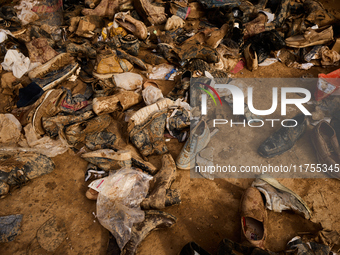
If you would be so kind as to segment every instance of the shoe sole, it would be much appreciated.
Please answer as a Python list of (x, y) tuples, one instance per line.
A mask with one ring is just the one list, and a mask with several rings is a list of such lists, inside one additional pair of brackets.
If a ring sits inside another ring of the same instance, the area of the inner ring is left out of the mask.
[(294, 48), (303, 48), (311, 46), (320, 45), (322, 45), (331, 41), (332, 40), (328, 39), (326, 40), (322, 40), (315, 42), (304, 45), (292, 45), (288, 43), (286, 43), (286, 46)]
[(92, 73), (94, 77), (101, 79), (109, 79), (113, 77), (113, 75), (118, 74), (118, 73), (101, 74), (95, 72)]
[[(29, 78), (32, 79), (37, 78), (39, 74), (40, 74), (49, 68), (56, 62), (59, 60), (60, 60), (65, 57), (66, 59), (66, 57), (70, 58), (71, 55), (68, 53), (62, 53), (53, 58), (44, 64), (39, 66), (35, 68), (31, 71), (28, 74)], [(69, 63), (65, 65), (65, 66), (71, 63), (71, 60)]]
[(66, 74), (62, 77), (61, 77), (58, 79), (44, 86), (42, 89), (45, 91), (53, 88), (61, 82), (71, 76), (76, 70), (79, 66), (79, 65), (77, 62), (72, 69)]

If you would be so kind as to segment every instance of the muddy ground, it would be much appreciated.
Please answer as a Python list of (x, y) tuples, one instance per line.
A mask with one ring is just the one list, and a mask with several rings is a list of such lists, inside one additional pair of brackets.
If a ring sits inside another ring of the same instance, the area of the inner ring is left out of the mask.
[[(65, 154), (52, 158), (57, 168), (50, 174), (33, 180), (22, 188), (15, 190), (8, 196), (0, 201), (0, 215), (23, 214), (21, 233), (13, 242), (0, 244), (0, 254), (46, 254), (33, 249), (31, 244), (35, 238), (37, 230), (50, 218), (55, 217), (62, 223), (66, 233), (66, 238), (54, 254), (105, 254), (109, 235), (108, 231), (101, 226), (95, 216), (97, 202), (86, 199), (85, 194), (88, 185), (83, 181), (87, 163), (70, 149)], [(162, 255), (176, 255), (187, 242), (194, 241), (213, 254), (217, 251), (218, 244), (224, 237), (240, 242), (241, 231), (240, 216), (238, 210), (241, 197), (244, 190), (250, 186), (253, 179), (217, 179), (213, 181), (202, 179), (190, 178), (190, 171), (178, 170), (176, 179), (172, 187), (180, 190), (182, 195), (182, 204), (164, 209), (178, 218), (176, 225), (169, 229), (152, 232), (143, 242), (138, 249), (138, 255), (145, 255), (153, 254)], [(322, 228), (337, 230), (340, 234), (340, 219), (338, 211), (340, 204), (337, 196), (340, 192), (340, 184), (338, 180), (323, 178), (325, 179), (280, 179), (278, 180), (302, 197), (312, 210), (313, 215), (311, 221), (306, 220), (299, 216), (289, 212), (279, 213), (269, 212), (269, 219), (267, 227), (268, 237), (268, 248), (274, 251), (283, 250), (287, 241), (299, 233), (314, 232)], [(267, 128), (260, 132), (253, 131), (246, 128), (238, 128), (222, 142), (218, 140), (214, 148), (219, 151), (232, 146), (232, 150), (225, 151), (225, 160), (242, 163), (257, 162), (259, 157), (255, 151), (264, 139), (272, 133), (273, 129)], [(244, 69), (234, 77), (283, 77), (298, 78), (307, 74), (317, 78), (317, 73), (329, 73), (338, 67), (327, 68), (315, 67), (307, 71), (288, 68), (279, 62), (268, 67), (260, 67), (258, 71), (250, 72)], [(302, 139), (297, 142), (294, 149), (282, 155), (269, 160), (273, 164), (295, 164), (316, 163), (315, 153), (309, 138), (311, 130), (310, 126)], [(340, 4), (338, 0), (322, 1), (328, 9), (339, 18)], [(183, 145), (173, 139), (166, 144), (175, 159)], [(164, 94), (171, 90), (172, 82), (162, 82), (162, 89)], [(149, 160), (160, 168), (160, 156), (152, 156)], [(264, 104), (255, 105), (259, 108), (268, 106)]]

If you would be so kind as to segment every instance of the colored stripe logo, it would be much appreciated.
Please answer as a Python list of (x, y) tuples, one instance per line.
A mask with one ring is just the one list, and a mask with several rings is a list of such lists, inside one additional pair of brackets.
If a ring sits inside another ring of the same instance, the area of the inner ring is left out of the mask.
[(222, 105), (222, 102), (220, 97), (215, 89), (209, 85), (204, 83), (200, 83), (203, 85), (204, 85), (207, 89), (203, 89), (205, 88), (200, 88), (200, 87), (198, 88), (206, 92), (213, 100), (215, 104), (215, 106), (217, 105), (216, 101), (214, 97), (211, 92), (210, 92), (207, 90), (208, 88), (209, 89), (216, 95), (221, 105)]

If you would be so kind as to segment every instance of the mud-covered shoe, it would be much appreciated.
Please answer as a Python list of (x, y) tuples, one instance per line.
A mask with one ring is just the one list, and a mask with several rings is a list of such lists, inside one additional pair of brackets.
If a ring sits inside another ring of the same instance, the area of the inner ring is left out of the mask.
[(130, 62), (125, 59), (119, 59), (117, 55), (115, 53), (108, 51), (110, 52), (104, 52), (100, 54), (97, 55), (96, 62), (95, 70), (93, 73), (94, 76), (101, 79), (110, 78), (114, 75), (113, 74), (119, 73), (128, 72), (132, 70), (133, 66)]
[(58, 55), (58, 54), (48, 43), (48, 39), (44, 38), (38, 38), (26, 43), (27, 50), (29, 51), (29, 57), (31, 62), (39, 62), (43, 64)]
[(97, 117), (96, 117), (88, 121), (78, 123), (71, 125), (66, 128), (65, 133), (67, 139), (69, 143), (74, 145), (75, 144), (80, 142), (84, 142), (87, 135), (94, 132), (98, 132), (103, 130), (109, 126), (111, 122), (111, 117), (108, 115), (102, 115)]
[(291, 254), (301, 254), (310, 255), (314, 254), (327, 255), (331, 253), (331, 247), (327, 245), (320, 243), (315, 242), (313, 239), (311, 240), (307, 237), (306, 239), (305, 237), (301, 238), (300, 236), (295, 236), (297, 237), (292, 238), (287, 244), (285, 252)]
[(103, 17), (107, 17), (111, 19), (113, 18), (114, 14), (118, 11), (119, 5), (119, 1), (117, 0), (101, 0), (100, 4), (95, 7), (97, 8), (93, 9), (83, 9), (82, 14), (86, 16), (91, 15)]
[(117, 48), (116, 53), (119, 59), (123, 59), (127, 60), (131, 63), (138, 66), (139, 67), (143, 70), (147, 70), (147, 68), (144, 62), (140, 59), (129, 54), (123, 50), (122, 49), (118, 49)]
[(87, 153), (82, 154), (81, 157), (87, 161), (93, 164), (106, 171), (113, 170), (117, 170), (123, 167), (130, 167), (132, 166), (131, 159), (131, 152), (128, 150), (122, 150), (116, 151), (109, 149), (101, 149), (103, 150), (99, 150)]
[(282, 127), (272, 135), (265, 140), (259, 147), (257, 151), (262, 157), (266, 158), (270, 158), (283, 153), (291, 149), (299, 138), (301, 138), (305, 131), (307, 125), (306, 122), (306, 118), (304, 114), (297, 114), (291, 121), (287, 121), (286, 127)]
[(165, 126), (166, 122), (167, 110), (162, 110), (164, 111), (157, 112), (152, 115), (143, 123), (139, 125), (134, 126), (132, 130), (129, 132), (129, 136), (132, 143), (138, 148), (140, 152), (144, 157), (148, 156), (152, 154), (163, 154), (169, 151), (168, 150), (165, 144), (164, 135)]
[(64, 92), (60, 89), (55, 89), (57, 90), (50, 90), (46, 92), (45, 93), (42, 97), (44, 97), (44, 98), (41, 104), (37, 107), (33, 116), (32, 125), (35, 131), (40, 135), (44, 135), (45, 131), (42, 124), (42, 118), (44, 117), (46, 118), (51, 117), (57, 114), (61, 111), (60, 106), (59, 108), (61, 98)]
[(293, 36), (288, 38), (285, 40), (286, 44), (288, 47), (299, 48), (303, 48), (316, 45), (322, 45), (327, 43), (333, 40), (333, 30), (332, 26), (327, 26), (329, 27), (323, 27), (318, 29), (314, 29), (310, 28), (302, 35)]
[(0, 219), (0, 243), (6, 242), (10, 242), (14, 240), (19, 233), (20, 235), (20, 228), (23, 215), (21, 214), (17, 214), (15, 215), (1, 216)]
[[(313, 129), (312, 133), (311, 138), (314, 148), (316, 152), (317, 159), (320, 164), (326, 164), (328, 168), (336, 169), (336, 165), (340, 164), (340, 148), (338, 139), (335, 131), (329, 123), (323, 120)], [(329, 175), (335, 178), (340, 178), (340, 172), (327, 171), (327, 175)]]
[(305, 18), (305, 22), (309, 23), (311, 26), (316, 24), (320, 27), (330, 25), (336, 22), (336, 18), (325, 9), (323, 5), (319, 2), (314, 0), (307, 0), (303, 2), (303, 6), (304, 10), (307, 15)]
[(250, 44), (245, 48), (244, 53), (244, 57), (245, 57), (248, 70), (253, 71), (257, 70), (258, 68), (258, 63), (257, 54), (255, 50), (251, 47), (251, 44)]
[(82, 44), (69, 43), (67, 44), (66, 49), (67, 53), (71, 53), (73, 56), (77, 56), (78, 54), (82, 54), (90, 58), (96, 58), (97, 54), (97, 53), (94, 47), (90, 44), (86, 42)]
[(38, 78), (38, 77), (30, 79), (38, 85), (45, 91), (51, 89), (55, 87), (60, 83), (65, 80), (69, 77), (76, 71), (79, 66), (76, 62), (68, 65), (58, 70), (47, 73), (44, 77)]
[(172, 17), (168, 18), (164, 29), (168, 31), (173, 30), (177, 30), (175, 29), (181, 28), (185, 25), (185, 21), (181, 18), (179, 16), (173, 15)]
[(142, 102), (142, 97), (140, 94), (136, 93), (133, 91), (122, 91), (110, 96), (104, 97), (98, 97), (94, 98), (93, 103), (93, 111), (98, 115), (104, 114), (111, 113), (117, 110), (125, 110), (141, 102)]
[[(10, 189), (15, 187), (24, 185), (28, 181), (38, 177), (42, 175), (50, 173), (54, 170), (54, 164), (52, 160), (46, 156), (39, 153), (31, 152), (24, 152), (13, 149), (15, 150), (3, 152), (5, 151), (0, 151), (0, 181), (8, 185)], [(0, 189), (0, 191), (7, 193), (0, 193), (0, 197), (8, 193), (8, 189)]]
[(132, 255), (136, 253), (138, 246), (145, 238), (151, 231), (159, 229), (168, 228), (172, 226), (176, 223), (177, 219), (176, 217), (170, 214), (160, 211), (149, 210), (145, 212), (145, 217), (144, 221), (133, 225), (131, 232), (131, 237), (122, 250), (120, 255)]
[(93, 95), (94, 99), (96, 97), (103, 97), (107, 96), (113, 91), (114, 87), (114, 85), (106, 79), (104, 80), (97, 80), (90, 85), (92, 85), (92, 89), (94, 93)]
[(190, 242), (184, 246), (179, 254), (180, 255), (210, 255), (210, 253), (209, 253), (201, 247), (196, 243), (194, 242)]
[(190, 82), (192, 75), (191, 71), (185, 71), (181, 76), (181, 78), (172, 91), (170, 91), (168, 95), (166, 96), (172, 100), (176, 100), (179, 98), (184, 98), (188, 95), (186, 95), (190, 87)]
[(209, 34), (206, 40), (206, 44), (214, 49), (216, 49), (219, 45), (224, 37), (225, 37), (227, 33), (229, 28), (229, 24), (225, 23), (227, 24), (221, 25), (223, 26), (219, 29), (214, 31)]
[(120, 39), (122, 49), (126, 51), (128, 53), (132, 55), (137, 56), (139, 52), (140, 44), (138, 39), (134, 36), (130, 34), (127, 35), (121, 38)]
[(272, 23), (267, 23), (268, 19), (267, 15), (266, 15), (263, 13), (259, 13), (257, 18), (249, 22), (244, 24), (244, 38), (247, 39), (257, 34), (274, 29), (275, 29), (275, 25)]
[(162, 167), (153, 178), (153, 188), (148, 197), (142, 201), (141, 206), (144, 209), (161, 209), (165, 208), (166, 193), (169, 188), (176, 177), (176, 165), (171, 155), (166, 153), (162, 158)]
[(259, 179), (258, 177), (251, 185), (256, 188), (265, 196), (266, 200), (266, 207), (270, 210), (280, 213), (284, 210), (291, 210), (301, 215), (307, 219), (310, 219), (311, 215), (311, 211), (307, 205), (301, 197), (291, 190), (286, 187), (280, 183), (275, 179), (265, 175), (261, 175)]
[(246, 240), (254, 246), (263, 249), (265, 248), (265, 243), (267, 236), (267, 214), (261, 194), (259, 190), (253, 187), (249, 187), (245, 192), (242, 197), (240, 205), (241, 220), (242, 230), (242, 236), (246, 238)]
[(191, 132), (190, 136), (185, 144), (182, 149), (176, 160), (176, 164), (178, 168), (186, 170), (188, 170), (194, 167), (195, 165), (195, 161), (196, 155), (206, 147), (210, 140), (210, 131), (208, 127), (206, 122), (202, 119), (191, 131)]
[(167, 21), (167, 17), (165, 13), (165, 8), (160, 6), (157, 6), (153, 4), (148, 0), (135, 0), (134, 3), (135, 8), (140, 16), (146, 21), (150, 24), (146, 24), (148, 25), (159, 25), (164, 23)]
[(148, 35), (147, 28), (144, 23), (140, 21), (133, 18), (132, 16), (124, 14), (122, 12), (115, 15), (115, 20), (120, 26), (134, 34), (137, 38), (141, 40), (145, 40), (146, 39)]
[(42, 126), (48, 136), (49, 135), (50, 137), (54, 137), (58, 136), (59, 132), (64, 130), (64, 127), (76, 123), (85, 121), (95, 117), (95, 115), (92, 111), (88, 111), (79, 115), (58, 115), (51, 117), (42, 117)]
[(72, 58), (70, 54), (66, 53), (61, 53), (53, 58), (42, 65), (37, 67), (28, 73), (29, 78), (31, 79), (44, 77), (47, 73), (58, 70), (73, 62), (74, 59)]

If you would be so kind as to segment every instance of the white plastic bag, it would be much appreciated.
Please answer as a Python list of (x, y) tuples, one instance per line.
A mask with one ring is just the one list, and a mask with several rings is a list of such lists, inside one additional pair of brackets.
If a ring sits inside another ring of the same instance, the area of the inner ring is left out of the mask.
[[(147, 77), (148, 79), (157, 80), (166, 80), (166, 76), (171, 72), (172, 72), (175, 67), (173, 65), (165, 64), (161, 64), (151, 68), (151, 70), (147, 73)], [(174, 80), (175, 72), (167, 79), (170, 80)]]
[(133, 224), (141, 222), (144, 220), (144, 213), (140, 208), (140, 204), (147, 195), (149, 187), (149, 182), (153, 177), (142, 172), (129, 168), (123, 168), (112, 174), (112, 173), (107, 177), (96, 180), (91, 183), (89, 187), (99, 192), (97, 203), (97, 217), (102, 226), (109, 230), (116, 239), (121, 250), (131, 238), (131, 229)]
[(160, 89), (153, 86), (148, 86), (142, 91), (142, 95), (145, 103), (146, 105), (150, 105), (158, 101), (158, 100), (163, 98), (163, 95), (161, 90)]
[(15, 77), (20, 79), (27, 71), (29, 71), (38, 66), (42, 64), (38, 62), (33, 64), (32, 65), (29, 58), (24, 56), (21, 52), (20, 54), (17, 50), (8, 50), (5, 56), (4, 62), (1, 63), (2, 67), (7, 71), (13, 71), (13, 74)]

